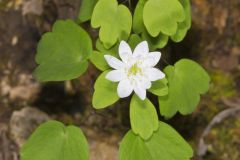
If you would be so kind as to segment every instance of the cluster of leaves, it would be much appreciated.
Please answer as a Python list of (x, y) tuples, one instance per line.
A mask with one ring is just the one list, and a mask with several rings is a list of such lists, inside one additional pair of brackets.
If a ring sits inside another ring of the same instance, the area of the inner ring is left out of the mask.
[[(118, 40), (127, 40), (131, 32), (131, 27), (134, 33), (139, 35), (143, 40), (147, 40), (152, 50), (163, 48), (167, 45), (169, 38), (174, 42), (178, 42), (182, 41), (191, 26), (191, 17), (190, 0), (167, 0), (169, 1), (161, 0), (139, 0), (136, 7), (132, 18), (131, 14), (128, 8), (123, 5), (118, 5), (117, 0), (91, 0), (88, 2), (85, 0), (82, 5), (79, 16), (80, 21), (83, 22), (90, 20), (93, 28), (100, 28), (99, 37), (104, 46), (108, 49), (115, 45), (115, 44), (119, 42)], [(111, 34), (108, 32), (111, 31)]]
[[(169, 39), (175, 42), (180, 42), (185, 36), (191, 25), (191, 21), (190, 4), (189, 0), (139, 0), (132, 16), (131, 11), (124, 4), (119, 4), (117, 0), (83, 0), (80, 10), (79, 17), (80, 24), (90, 21), (92, 27), (99, 30), (99, 36), (93, 48), (91, 38), (85, 30), (72, 20), (60, 20), (55, 23), (51, 32), (44, 34), (38, 46), (36, 60), (38, 66), (34, 73), (35, 77), (41, 81), (59, 81), (70, 80), (79, 77), (87, 70), (89, 61), (94, 64), (97, 68), (103, 72), (97, 79), (94, 86), (94, 91), (92, 103), (94, 108), (101, 109), (111, 105), (119, 100), (117, 93), (117, 84), (106, 79), (105, 76), (110, 70), (104, 58), (105, 53), (118, 57), (118, 46), (120, 41), (124, 40), (128, 42), (132, 49), (141, 41), (147, 40), (151, 51), (162, 48), (167, 44)], [(159, 122), (155, 106), (147, 98), (143, 101), (139, 99), (136, 95), (133, 95), (130, 103), (130, 118), (132, 130), (127, 133), (120, 146), (119, 160), (133, 160), (137, 159), (142, 160), (164, 160), (168, 159), (177, 160), (186, 160), (191, 158), (193, 153), (191, 148), (181, 137), (175, 130), (163, 122)], [(210, 78), (204, 69), (194, 61), (186, 59), (181, 59), (173, 65), (166, 66), (164, 70), (166, 78), (153, 82), (152, 86), (148, 91), (158, 97), (159, 106), (161, 115), (169, 119), (178, 112), (184, 115), (192, 113), (198, 104), (200, 99), (200, 95), (205, 93), (209, 87)], [(23, 160), (28, 160), (32, 159), (37, 160), (60, 159), (84, 160), (88, 159), (87, 143), (85, 138), (80, 129), (73, 127), (66, 127), (58, 122), (50, 122), (41, 126), (31, 137), (28, 142), (23, 148), (21, 153)], [(34, 158), (30, 155), (36, 155)], [(54, 151), (50, 150), (54, 147)]]
[(50, 121), (41, 125), (31, 136), (26, 144), (22, 147), (21, 152), (21, 159), (24, 160), (88, 160), (89, 158), (88, 144), (86, 139), (82, 131), (78, 127), (72, 126), (65, 126), (61, 123), (56, 121)]
[[(83, 133), (79, 127), (71, 126), (65, 126), (61, 123), (56, 121), (50, 121), (41, 125), (30, 137), (27, 143), (22, 147), (21, 152), (21, 159), (24, 160), (89, 160), (89, 147), (86, 138)], [(135, 135), (133, 131), (131, 130), (127, 133), (120, 145), (120, 149), (119, 160), (164, 160), (168, 159), (177, 160), (183, 160), (188, 159), (192, 157), (193, 153), (191, 148), (179, 134), (170, 126), (162, 122), (157, 123), (159, 128), (154, 134), (150, 140), (146, 141), (140, 137)]]
[(150, 48), (154, 50), (162, 48), (166, 46), (170, 38), (175, 42), (180, 42), (185, 36), (188, 30), (190, 29), (191, 25), (190, 0), (171, 0), (167, 1), (161, 0), (139, 0), (136, 7), (133, 18), (133, 29), (136, 34), (140, 34), (142, 38), (147, 40), (150, 45)]

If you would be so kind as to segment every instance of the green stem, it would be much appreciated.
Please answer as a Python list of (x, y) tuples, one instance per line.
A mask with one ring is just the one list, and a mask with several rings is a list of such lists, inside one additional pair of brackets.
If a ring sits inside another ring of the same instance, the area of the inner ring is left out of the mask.
[(131, 0), (128, 0), (130, 10), (131, 8), (132, 10), (132, 5)]

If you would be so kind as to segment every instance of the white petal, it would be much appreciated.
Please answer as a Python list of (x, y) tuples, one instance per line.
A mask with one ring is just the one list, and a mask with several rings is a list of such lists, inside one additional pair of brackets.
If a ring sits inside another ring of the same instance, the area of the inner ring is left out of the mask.
[(118, 82), (122, 80), (125, 76), (124, 71), (122, 70), (112, 70), (114, 71), (110, 71), (109, 74), (108, 72), (105, 78), (109, 80), (114, 82)]
[(131, 56), (132, 58), (132, 51), (130, 47), (125, 41), (121, 41), (119, 47), (119, 55), (122, 60), (127, 63), (128, 60)]
[(139, 43), (134, 50), (133, 55), (135, 57), (140, 57), (146, 55), (148, 52), (149, 54), (149, 49), (147, 41), (142, 41), (144, 42)]
[(140, 64), (144, 67), (154, 67), (159, 61), (161, 57), (161, 53), (159, 52), (152, 52), (148, 53), (145, 59), (144, 59), (142, 64)]
[(161, 79), (165, 77), (165, 74), (158, 69), (156, 68), (150, 68), (146, 69), (145, 73), (150, 81), (155, 81)]
[(143, 86), (142, 87), (140, 83), (136, 83), (136, 85), (134, 87), (134, 91), (138, 96), (140, 99), (145, 100), (146, 96), (146, 90)]
[(144, 76), (140, 75), (136, 77), (136, 78), (138, 82), (137, 83), (144, 88), (147, 89), (151, 88), (151, 81), (147, 78)]
[(151, 81), (145, 78), (143, 80), (142, 78), (141, 85), (146, 89), (152, 88), (151, 87)]
[(124, 67), (124, 63), (118, 59), (110, 55), (104, 55), (105, 60), (106, 60), (109, 65), (110, 66), (115, 69), (120, 69)]
[(121, 80), (118, 85), (117, 92), (119, 97), (122, 98), (128, 97), (132, 92), (133, 91), (133, 87), (128, 79), (123, 79), (125, 80)]

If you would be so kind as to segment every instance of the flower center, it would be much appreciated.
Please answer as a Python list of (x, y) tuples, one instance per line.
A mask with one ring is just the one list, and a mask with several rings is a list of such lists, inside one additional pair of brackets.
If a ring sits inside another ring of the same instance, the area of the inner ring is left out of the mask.
[(131, 67), (128, 71), (128, 76), (135, 75), (137, 75), (137, 73), (141, 73), (142, 72), (141, 68), (138, 67), (137, 63), (135, 63), (135, 64), (131, 66)]

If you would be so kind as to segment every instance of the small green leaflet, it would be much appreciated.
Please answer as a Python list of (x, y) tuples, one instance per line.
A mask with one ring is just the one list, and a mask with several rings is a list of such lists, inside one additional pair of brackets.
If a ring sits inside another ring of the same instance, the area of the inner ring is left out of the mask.
[(92, 15), (91, 24), (93, 28), (99, 28), (100, 26), (99, 36), (101, 41), (107, 49), (111, 48), (113, 45), (117, 43), (117, 41), (123, 40), (127, 40), (131, 31), (132, 23), (132, 17), (131, 13), (127, 7), (123, 5), (118, 5), (118, 4), (117, 0), (99, 0), (95, 7)]
[(93, 51), (93, 53), (91, 57), (90, 56), (90, 60), (94, 65), (95, 67), (101, 71), (104, 71), (110, 68), (106, 61), (104, 57), (104, 54), (100, 52), (96, 51)]
[(159, 122), (159, 126), (158, 131), (153, 134), (151, 138), (147, 140), (143, 140), (140, 136), (135, 135), (131, 130), (126, 134), (120, 145), (119, 158), (119, 160), (190, 160), (193, 155), (193, 152), (189, 144), (170, 126), (162, 122)]
[(41, 40), (38, 45), (36, 59), (37, 64), (39, 64), (34, 73), (36, 78), (41, 81), (60, 81), (73, 79), (78, 77), (84, 73), (87, 69), (88, 65), (88, 61), (87, 61), (90, 56), (92, 52), (92, 43), (90, 38), (86, 31), (76, 24), (71, 20), (64, 21), (60, 20), (55, 23), (51, 32), (44, 34)]
[(173, 66), (167, 66), (164, 70), (168, 80), (169, 89), (169, 93), (167, 96), (159, 97), (160, 113), (164, 116), (168, 118), (170, 118), (175, 115), (177, 111), (184, 115), (192, 113), (198, 104), (200, 99), (200, 94), (203, 94), (207, 92), (209, 88), (210, 78), (206, 71), (198, 64), (195, 62), (191, 60), (185, 59), (183, 59), (179, 61)]
[(79, 13), (78, 18), (80, 21), (81, 22), (85, 22), (91, 19), (92, 13), (95, 6), (98, 0), (82, 0), (80, 9)]
[(166, 78), (156, 81), (152, 82), (152, 85), (150, 89), (149, 88), (149, 92), (150, 92), (158, 96), (164, 96), (168, 94), (168, 86), (167, 84), (168, 82)]
[(106, 74), (110, 71), (108, 70), (104, 72), (97, 78), (97, 79), (94, 86), (95, 91), (94, 92), (92, 101), (93, 105), (93, 107), (97, 109), (101, 109), (111, 105), (115, 103), (115, 102), (119, 100), (119, 98), (117, 94), (117, 87), (118, 83), (115, 83), (110, 81), (105, 78)]
[(160, 49), (166, 46), (169, 40), (169, 36), (165, 35), (161, 33), (156, 37), (153, 37), (150, 35), (149, 34), (145, 29), (142, 33), (142, 39), (148, 40), (147, 41), (149, 45), (150, 50), (153, 51), (157, 49)]
[(175, 42), (179, 42), (182, 41), (186, 34), (189, 29), (190, 29), (191, 25), (191, 11), (190, 0), (179, 0), (183, 7), (185, 12), (185, 17), (186, 17), (184, 21), (179, 23), (178, 26), (177, 32), (172, 37), (171, 35), (171, 39)]
[(139, 34), (131, 34), (131, 35), (128, 40), (128, 44), (129, 44), (132, 50), (132, 53), (136, 47), (139, 43), (143, 41), (138, 35)]
[[(106, 54), (113, 55), (111, 56), (119, 57), (118, 52), (119, 42), (118, 42), (112, 47), (110, 49), (106, 49), (100, 40), (98, 39), (96, 42), (96, 46), (97, 50), (105, 55)], [(128, 40), (129, 41), (127, 41), (131, 48), (133, 50), (136, 46), (138, 44), (142, 41), (144, 41), (136, 34), (131, 34)]]
[(65, 126), (61, 123), (56, 121), (50, 121), (43, 124), (31, 135), (29, 139), (26, 143), (21, 150), (20, 154), (21, 156), (21, 160), (88, 160), (89, 158), (88, 144), (86, 139), (82, 131), (78, 127), (72, 126)]
[(143, 9), (147, 0), (139, 0), (135, 9), (133, 17), (133, 31), (137, 34), (142, 33), (145, 28), (143, 21)]
[(94, 65), (95, 67), (101, 71), (105, 71), (110, 68), (106, 61), (104, 57), (104, 55), (111, 55), (117, 57), (118, 57), (118, 45), (119, 45), (118, 43), (114, 45), (114, 46), (109, 49), (106, 49), (102, 43), (98, 38), (96, 42), (96, 47), (98, 51), (94, 51), (90, 59), (90, 60)]
[(131, 101), (130, 106), (130, 116), (131, 126), (134, 133), (140, 135), (140, 137), (141, 137), (146, 140), (150, 138), (152, 136), (153, 132), (157, 130), (158, 128), (158, 116), (156, 110), (154, 106), (149, 99), (146, 98), (144, 101), (140, 99), (134, 94)]
[(105, 55), (106, 54), (111, 55), (117, 57), (118, 57), (118, 51), (119, 43), (116, 43), (115, 45), (108, 49), (104, 47), (103, 43), (98, 39), (97, 39), (96, 43), (96, 47), (98, 51)]
[(170, 36), (175, 34), (177, 30), (178, 24), (179, 22), (183, 22), (185, 19), (185, 15), (183, 7), (179, 1), (180, 0), (148, 0), (145, 5), (144, 7), (143, 14), (143, 20), (145, 25), (148, 32), (152, 37), (156, 37), (161, 33)]
[(133, 31), (138, 34), (142, 33), (141, 34), (141, 36), (143, 40), (147, 40), (149, 47), (151, 51), (165, 47), (167, 45), (169, 38), (168, 36), (161, 33), (156, 37), (152, 37), (151, 34), (150, 36), (143, 22), (143, 11), (145, 4), (148, 1), (146, 0), (139, 0), (135, 9), (133, 19)]

